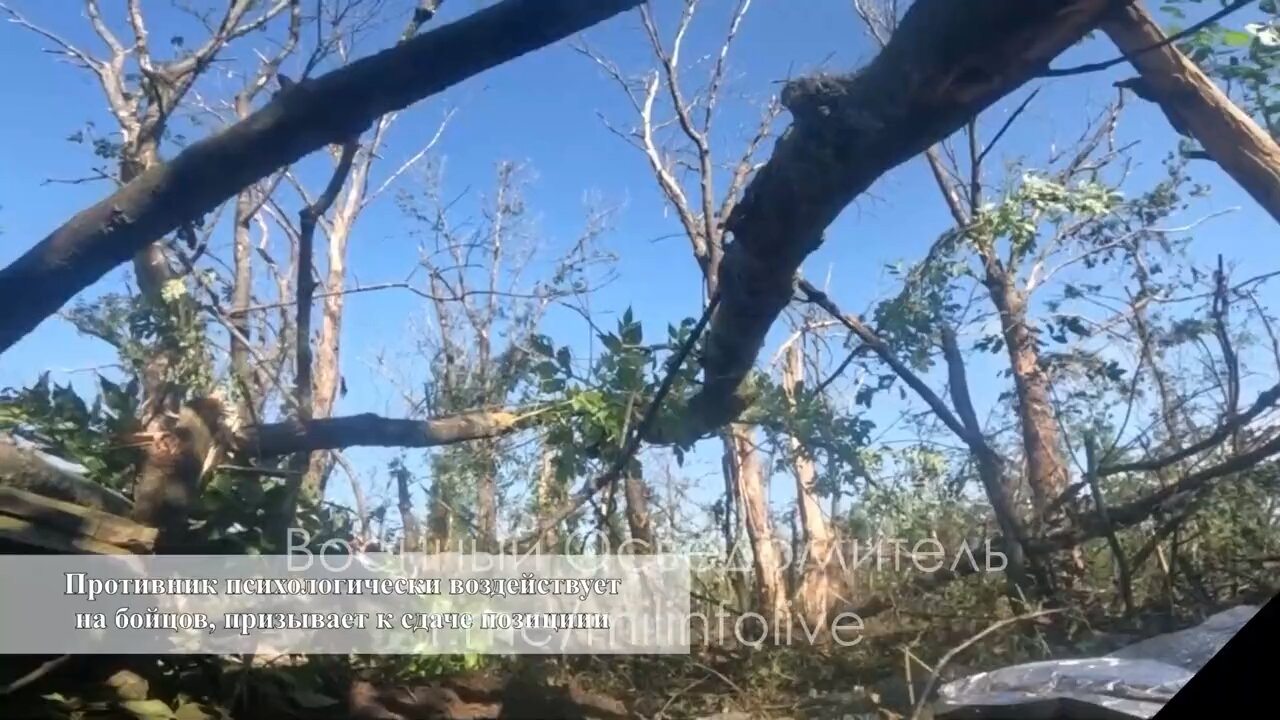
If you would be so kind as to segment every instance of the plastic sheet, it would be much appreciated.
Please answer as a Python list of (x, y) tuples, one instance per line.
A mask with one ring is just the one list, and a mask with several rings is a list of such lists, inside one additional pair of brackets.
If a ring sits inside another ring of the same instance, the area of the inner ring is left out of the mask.
[(1007, 667), (958, 680), (941, 687), (938, 715), (965, 706), (1010, 706), (1035, 701), (1069, 698), (1136, 718), (1151, 718), (1183, 685), (1194, 673), (1179, 667), (1151, 659), (1102, 658), (1044, 661)]
[(1022, 716), (1022, 709), (1058, 701), (1094, 708), (1110, 717), (1150, 718), (1251, 619), (1258, 609), (1254, 606), (1240, 606), (1214, 615), (1198, 626), (1150, 638), (1097, 658), (1043, 661), (1012, 666), (974, 675), (942, 685), (935, 708), (937, 718), (982, 718), (986, 708), (991, 710), (990, 716), (1008, 717), (1012, 713)]
[(1256, 606), (1239, 606), (1213, 615), (1198, 626), (1180, 631), (1152, 637), (1109, 653), (1108, 657), (1154, 659), (1181, 667), (1195, 672), (1204, 666), (1260, 609)]

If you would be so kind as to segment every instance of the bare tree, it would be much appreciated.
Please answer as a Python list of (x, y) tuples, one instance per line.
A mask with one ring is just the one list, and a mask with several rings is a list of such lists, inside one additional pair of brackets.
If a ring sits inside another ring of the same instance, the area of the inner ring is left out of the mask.
[[(456, 22), (275, 94), (267, 105), (230, 129), (187, 147), (164, 164), (153, 167), (43, 240), (0, 273), (0, 289), (29, 299), (22, 312), (6, 314), (0, 322), (0, 347), (8, 348), (77, 293), (160, 236), (210, 212), (247, 186), (313, 151), (349, 139), (389, 112), (401, 110), (466, 78), (551, 43), (636, 6), (639, 0), (507, 0)], [(100, 62), (67, 48), (70, 58), (82, 55), (97, 68)], [(520, 28), (519, 32), (495, 33), (495, 28)]]
[[(751, 4), (750, 0), (737, 2), (708, 77), (695, 92), (687, 86), (682, 53), (687, 33), (702, 3), (693, 0), (684, 3), (677, 25), (669, 40), (664, 39), (650, 10), (643, 6), (641, 14), (646, 39), (658, 66), (636, 81), (613, 62), (584, 47), (580, 49), (624, 92), (636, 114), (636, 126), (631, 130), (610, 129), (643, 154), (666, 202), (674, 211), (703, 277), (704, 302), (717, 296), (725, 242), (723, 223), (735, 207), (754, 168), (756, 152), (767, 139), (781, 107), (771, 98), (762, 109), (760, 125), (727, 167), (728, 186), (717, 192), (717, 178), (726, 172), (724, 156), (713, 147), (712, 136), (717, 107), (728, 80), (728, 56)], [(748, 425), (734, 423), (721, 433), (724, 452), (726, 546), (736, 545), (736, 515), (741, 518), (752, 544), (758, 589), (766, 611), (784, 618), (789, 614), (781, 567), (773, 541), (774, 535), (765, 489), (765, 476), (758, 458), (755, 431)], [(675, 142), (664, 144), (660, 131), (673, 124), (678, 130)], [(640, 496), (643, 489), (629, 486), (627, 497)], [(637, 485), (640, 478), (628, 476), (626, 483)], [(657, 116), (659, 110), (671, 114), (669, 120)]]
[[(230, 43), (266, 26), (273, 19), (292, 9), (291, 35), (298, 33), (298, 3), (282, 0), (263, 5), (253, 0), (235, 0), (216, 19), (202, 18), (209, 35), (196, 43), (171, 43), (172, 58), (161, 59), (162, 50), (153, 46), (140, 0), (129, 0), (122, 9), (132, 38), (123, 41), (111, 28), (112, 21), (102, 15), (98, 0), (84, 0), (84, 10), (95, 36), (107, 49), (106, 57), (99, 57), (69, 43), (5, 7), (12, 20), (55, 43), (60, 53), (91, 72), (97, 79), (121, 139), (116, 150), (118, 181), (125, 185), (162, 162), (163, 146), (175, 116), (199, 79)], [(161, 432), (169, 415), (175, 414), (188, 389), (179, 369), (183, 363), (181, 343), (168, 332), (161, 337), (141, 369), (143, 404), (142, 424), (148, 432)], [(167, 286), (180, 281), (183, 273), (174, 267), (162, 239), (156, 236), (132, 257), (134, 274), (144, 301), (157, 313), (165, 313), (167, 305), (162, 296)]]
[[(419, 225), (419, 262), (415, 274), (424, 275), (429, 327), (418, 341), (416, 353), (429, 359), (430, 380), (421, 392), (412, 394), (412, 412), (434, 415), (516, 405), (530, 366), (542, 358), (536, 338), (544, 316), (555, 305), (592, 291), (598, 279), (592, 273), (608, 259), (595, 246), (608, 226), (609, 209), (591, 208), (582, 234), (555, 256), (549, 239), (540, 235), (523, 198), (530, 179), (530, 169), (507, 160), (498, 164), (492, 196), (483, 201), (478, 218), (457, 218), (456, 199), (445, 196), (441, 166), (434, 166), (418, 176), (418, 191), (402, 193), (400, 206)], [(510, 454), (499, 434), (495, 434), (464, 447), (452, 448), (434, 457), (431, 496), (433, 514), (456, 512), (474, 487), (474, 526), (481, 549), (498, 547), (504, 461)], [(549, 262), (545, 275), (529, 277), (530, 267)], [(539, 473), (534, 484), (550, 481)]]

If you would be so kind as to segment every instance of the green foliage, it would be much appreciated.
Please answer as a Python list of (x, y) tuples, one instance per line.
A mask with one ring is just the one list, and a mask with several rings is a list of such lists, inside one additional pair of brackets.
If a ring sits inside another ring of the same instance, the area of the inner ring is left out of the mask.
[(207, 394), (214, 384), (212, 363), (209, 353), (209, 343), (200, 305), (188, 291), (184, 280), (174, 280), (163, 289), (160, 303), (152, 303), (139, 296), (128, 297), (117, 294), (107, 294), (91, 302), (78, 302), (66, 316), (81, 333), (101, 339), (114, 347), (133, 377), (142, 378), (147, 370), (155, 372), (157, 368), (156, 358), (163, 357), (167, 361), (158, 365), (162, 375), (152, 380), (187, 397)]
[[(688, 341), (697, 320), (688, 317), (678, 325), (668, 325), (665, 343), (645, 345), (643, 328), (628, 307), (613, 331), (597, 334), (604, 350), (584, 375), (577, 374), (569, 347), (556, 347), (546, 336), (536, 336), (532, 344), (538, 359), (531, 368), (540, 392), (560, 395), (559, 411), (548, 425), (547, 442), (556, 449), (554, 464), (558, 480), (565, 482), (588, 472), (591, 462), (612, 462), (631, 431), (635, 430), (665, 376), (669, 358)], [(697, 381), (698, 366), (688, 362), (671, 370), (674, 374), (670, 393), (655, 421), (658, 431), (680, 421)], [(677, 458), (681, 459), (686, 448), (674, 447)]]
[(1119, 193), (1092, 179), (1068, 183), (1042, 172), (1029, 171), (1023, 174), (1019, 182), (998, 202), (982, 209), (966, 231), (969, 241), (980, 244), (1002, 239), (1009, 245), (1007, 265), (1015, 267), (1037, 250), (1037, 244), (1048, 228), (1059, 227), (1068, 222), (1080, 223), (1099, 218), (1113, 211), (1121, 201)]
[[(924, 369), (931, 364), (930, 353), (938, 318), (952, 316), (962, 309), (952, 298), (952, 287), (955, 280), (967, 274), (967, 260), (959, 253), (963, 240), (962, 233), (953, 229), (944, 233), (935, 244), (935, 250), (924, 260), (907, 269), (900, 264), (888, 267), (889, 274), (903, 278), (903, 288), (897, 295), (877, 305), (873, 313), (876, 328), (882, 338), (916, 369)], [(869, 388), (859, 402), (869, 406), (871, 396), (877, 390)]]
[(52, 383), (46, 371), (31, 387), (0, 390), (0, 431), (32, 442), (44, 452), (84, 467), (89, 477), (102, 484), (118, 490), (127, 487), (134, 458), (133, 452), (113, 446), (112, 437), (136, 430), (137, 394), (136, 380), (122, 387), (104, 377), (98, 377), (99, 391), (92, 405), (87, 405), (71, 386)]
[[(903, 278), (903, 288), (897, 295), (875, 307), (874, 316), (878, 334), (918, 370), (930, 368), (940, 320), (954, 325), (965, 307), (956, 299), (961, 282), (984, 278), (985, 272), (977, 256), (985, 254), (995, 257), (999, 248), (1006, 248), (1003, 265), (1015, 274), (1019, 266), (1040, 250), (1041, 237), (1055, 237), (1054, 229), (1073, 227), (1079, 232), (1104, 221), (1124, 205), (1121, 195), (1096, 179), (1065, 180), (1049, 172), (1028, 170), (995, 202), (986, 204), (966, 227), (949, 230), (941, 236), (927, 258), (909, 268), (891, 267), (890, 272)], [(1004, 349), (1004, 339), (996, 333), (980, 339), (975, 349), (996, 353)], [(859, 401), (866, 404), (875, 392), (888, 388), (890, 381), (867, 388)], [(1078, 320), (1062, 319), (1069, 329), (1079, 330)]]
[[(1241, 13), (1199, 31), (1178, 43), (1178, 47), (1220, 84), (1274, 136), (1280, 135), (1280, 8), (1276, 0), (1262, 0), (1257, 4), (1255, 18), (1247, 18), (1247, 13)], [(1171, 0), (1161, 7), (1165, 12), (1178, 21), (1167, 29), (1170, 34), (1179, 32), (1187, 15), (1182, 9), (1187, 5), (1216, 5), (1198, 0)]]
[[(867, 475), (864, 456), (875, 422), (856, 414), (851, 414), (838, 408), (827, 392), (800, 382), (789, 400), (782, 386), (761, 380), (757, 403), (750, 411), (751, 419), (759, 421), (772, 445), (776, 449), (776, 471), (791, 474), (794, 453), (799, 453), (815, 463), (818, 472), (817, 489), (822, 496), (845, 491)], [(793, 449), (789, 441), (793, 437), (800, 447)]]

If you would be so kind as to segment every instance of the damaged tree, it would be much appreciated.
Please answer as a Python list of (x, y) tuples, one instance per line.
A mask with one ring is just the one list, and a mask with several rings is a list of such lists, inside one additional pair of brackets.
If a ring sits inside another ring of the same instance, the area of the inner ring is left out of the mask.
[(962, 126), (967, 120), (1045, 69), (1050, 61), (1094, 27), (1109, 4), (1106, 0), (1003, 2), (996, 0), (958, 4), (937, 0), (919, 0), (907, 11), (896, 34), (870, 65), (851, 75), (809, 77), (787, 83), (780, 100), (793, 116), (793, 124), (780, 139), (769, 161), (758, 171), (724, 225), (735, 241), (727, 246), (719, 273), (722, 298), (711, 322), (703, 364), (706, 382), (682, 435), (693, 438), (739, 414), (749, 402), (741, 387), (773, 321), (793, 297), (795, 269), (821, 244), (824, 230), (850, 202), (882, 175)]
[[(1280, 145), (1234, 102), (1190, 59), (1176, 48), (1139, 1), (1121, 3), (1101, 22), (1101, 28), (1140, 74), (1135, 94), (1159, 104), (1176, 132), (1199, 141), (1207, 154), (1275, 219), (1280, 222)], [(1234, 9), (1250, 3), (1237, 1), (1226, 9)]]

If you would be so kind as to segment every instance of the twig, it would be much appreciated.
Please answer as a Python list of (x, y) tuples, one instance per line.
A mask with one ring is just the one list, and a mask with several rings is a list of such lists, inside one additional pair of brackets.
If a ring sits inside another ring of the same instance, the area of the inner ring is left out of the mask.
[(1098, 479), (1097, 439), (1092, 433), (1088, 433), (1085, 438), (1086, 469), (1084, 474), (1092, 495), (1096, 511), (1117, 566), (1120, 589), (1127, 616), (1132, 616), (1135, 610), (1135, 606), (1132, 588), (1132, 576), (1123, 546), (1120, 542), (1107, 510), (1105, 500)]
[(656, 419), (662, 404), (673, 386), (677, 372), (683, 365), (707, 326), (720, 298), (718, 294), (711, 298), (697, 323), (686, 340), (668, 362), (665, 375), (640, 421), (607, 471), (590, 481), (562, 507), (539, 524), (535, 531), (521, 542), (517, 543), (517, 548), (538, 544), (548, 531), (558, 525), (591, 499), (602, 489), (620, 477), (640, 447)]
[(1138, 50), (1131, 55), (1124, 55), (1105, 61), (1085, 64), (1064, 68), (1051, 68), (1041, 73), (1039, 77), (1063, 77), (1098, 72), (1126, 62), (1137, 56), (1160, 49), (1193, 35), (1235, 12), (1251, 4), (1254, 0), (1237, 0), (1180, 32), (1170, 36), (1159, 42)]
[(1056, 608), (1028, 613), (996, 622), (949, 651), (939, 660), (924, 687), (911, 716), (910, 720), (920, 720), (926, 704), (936, 682), (942, 671), (954, 657), (985, 637), (1004, 627), (1024, 620), (1033, 619), (1052, 614), (1062, 612), (1062, 608)]
[(1041, 88), (1035, 88), (1019, 105), (1010, 115), (988, 143), (979, 153), (975, 162), (976, 166), (981, 167), (988, 154), (992, 151), (1001, 138), (1005, 135), (1019, 117), (1039, 93)]
[(73, 655), (65, 654), (42, 664), (25, 675), (17, 679), (0, 689), (0, 696), (9, 695), (40, 680), (66, 663)]
[(677, 699), (685, 694), (690, 690), (713, 676), (707, 675), (699, 679), (676, 691), (672, 695), (655, 716), (655, 718), (667, 718), (666, 711)]
[(742, 696), (748, 695), (745, 691), (725, 675), (711, 667), (698, 662), (692, 662), (693, 665), (714, 675), (723, 681)]
[(296, 471), (285, 469), (223, 464), (217, 466), (216, 470), (220, 472), (224, 472), (257, 475), (263, 477), (285, 478), (295, 476), (301, 474)]
[(1259, 394), (1248, 410), (1232, 416), (1224, 422), (1211, 434), (1200, 441), (1187, 446), (1164, 457), (1103, 467), (1098, 470), (1099, 476), (1104, 477), (1120, 473), (1157, 471), (1217, 446), (1232, 436), (1258, 416), (1275, 405), (1280, 401), (1280, 383)]

